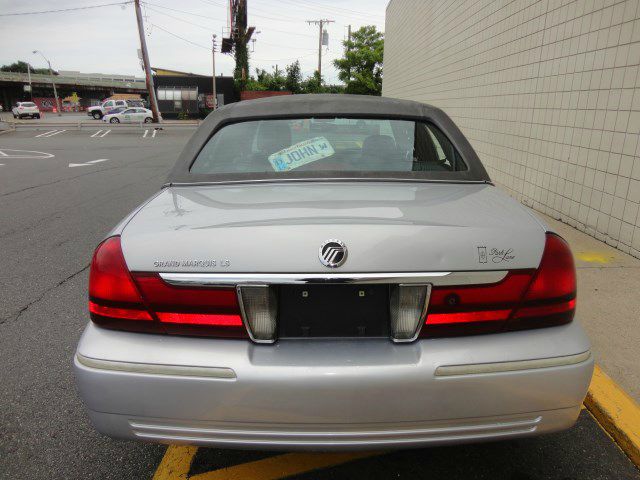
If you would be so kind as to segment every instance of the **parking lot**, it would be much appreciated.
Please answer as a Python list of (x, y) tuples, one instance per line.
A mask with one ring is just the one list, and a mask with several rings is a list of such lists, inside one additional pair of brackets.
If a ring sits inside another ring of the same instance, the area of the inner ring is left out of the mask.
[[(194, 128), (186, 126), (157, 130), (152, 127), (111, 128), (95, 121), (77, 128), (44, 124), (42, 128), (22, 128), (0, 134), (0, 247), (2, 301), (0, 311), (0, 478), (15, 479), (65, 478), (136, 479), (269, 479), (284, 478), (309, 479), (468, 479), (554, 480), (640, 479), (640, 472), (586, 408), (575, 426), (568, 431), (525, 440), (391, 452), (293, 454), (285, 452), (253, 452), (121, 442), (97, 435), (89, 423), (75, 389), (71, 365), (75, 346), (88, 319), (86, 303), (88, 267), (94, 247), (120, 219), (159, 188)], [(592, 338), (597, 361), (636, 401), (640, 393), (639, 361), (637, 325), (628, 321), (637, 318), (640, 262), (566, 226), (558, 225), (576, 253), (582, 296), (578, 315)], [(626, 295), (627, 302), (620, 304), (617, 295)]]

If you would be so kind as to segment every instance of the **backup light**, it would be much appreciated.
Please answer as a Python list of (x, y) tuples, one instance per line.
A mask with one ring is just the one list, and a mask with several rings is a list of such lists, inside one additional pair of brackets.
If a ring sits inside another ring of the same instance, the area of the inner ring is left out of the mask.
[(408, 342), (412, 341), (417, 337), (420, 328), (424, 321), (426, 310), (429, 300), (431, 289), (431, 285), (405, 285), (401, 284), (392, 288), (390, 298), (391, 335), (393, 342)]
[(241, 285), (237, 287), (238, 297), (243, 318), (251, 339), (260, 343), (271, 343), (275, 341), (276, 333), (277, 300), (274, 290), (266, 285)]

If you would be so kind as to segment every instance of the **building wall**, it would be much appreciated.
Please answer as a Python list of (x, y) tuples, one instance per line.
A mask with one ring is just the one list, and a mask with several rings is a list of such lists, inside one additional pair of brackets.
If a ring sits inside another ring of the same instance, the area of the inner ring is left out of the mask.
[(440, 107), (448, 113), (468, 137), (495, 182), (528, 206), (566, 222), (624, 251), (640, 257), (640, 141), (640, 1), (590, 0), (496, 0), (391, 0), (387, 8), (383, 95), (421, 101)]

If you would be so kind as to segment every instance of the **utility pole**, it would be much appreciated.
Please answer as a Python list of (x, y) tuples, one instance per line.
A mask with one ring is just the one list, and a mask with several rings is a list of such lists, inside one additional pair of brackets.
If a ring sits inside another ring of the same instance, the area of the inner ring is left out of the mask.
[(30, 67), (30, 65), (27, 61), (28, 77), (30, 97), (33, 102), (33, 96), (32, 85)]
[(215, 58), (216, 48), (216, 36), (217, 35), (213, 34), (212, 39), (212, 83), (213, 105), (214, 111), (217, 107), (217, 103), (216, 80)]
[(56, 103), (57, 113), (58, 116), (61, 116), (61, 107), (59, 99), (57, 92), (55, 81), (55, 79), (51, 65), (50, 61), (45, 57), (43, 53), (37, 50), (33, 50), (33, 54), (39, 53), (45, 60), (47, 62), (52, 82), (53, 90)]
[(322, 57), (323, 35), (323, 25), (334, 22), (334, 20), (324, 19), (318, 20), (309, 20), (306, 22), (310, 25), (319, 25), (319, 37), (318, 60), (318, 71), (320, 79), (322, 78), (321, 72), (322, 68)]
[(150, 65), (144, 32), (142, 16), (140, 5), (140, 0), (134, 0), (134, 3), (140, 40), (142, 54), (142, 58), (145, 70), (146, 84), (149, 97), (149, 101), (152, 112), (154, 123), (159, 123), (160, 120), (156, 95), (154, 85), (153, 78), (151, 74)]
[[(347, 41), (350, 42), (351, 40), (351, 24), (349, 24), (348, 27), (348, 34)], [(349, 78), (347, 83), (349, 83), (351, 78), (350, 68), (349, 66), (348, 71)], [(351, 47), (347, 46), (347, 55), (350, 51), (350, 48)]]

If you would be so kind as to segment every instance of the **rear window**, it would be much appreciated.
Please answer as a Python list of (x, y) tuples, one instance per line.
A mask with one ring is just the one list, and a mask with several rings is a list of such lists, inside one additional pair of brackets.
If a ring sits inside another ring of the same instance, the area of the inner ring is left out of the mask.
[(425, 172), (424, 176), (428, 177), (430, 172), (458, 172), (468, 170), (467, 166), (449, 139), (434, 124), (410, 120), (335, 118), (303, 118), (297, 119), (249, 121), (224, 126), (209, 139), (191, 166), (190, 172), (198, 174), (268, 173), (284, 175), (295, 172)]
[(36, 106), (35, 103), (29, 102), (22, 102), (18, 104), (24, 107), (34, 107)]

